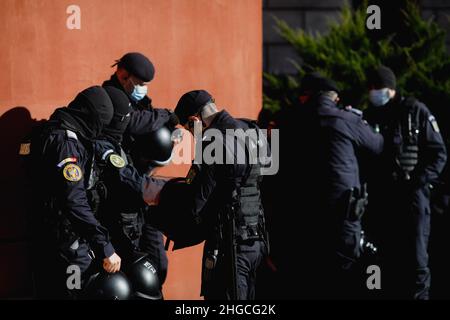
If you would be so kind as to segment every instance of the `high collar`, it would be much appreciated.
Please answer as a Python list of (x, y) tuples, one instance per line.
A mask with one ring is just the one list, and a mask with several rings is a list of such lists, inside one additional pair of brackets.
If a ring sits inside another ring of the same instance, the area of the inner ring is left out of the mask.
[(103, 82), (102, 86), (111, 86), (121, 90), (122, 91), (128, 96), (129, 100), (131, 100), (131, 96), (127, 93), (117, 77), (116, 73), (112, 74), (114, 75), (111, 75), (110, 79)]
[(222, 110), (217, 113), (210, 125), (207, 129), (212, 128), (222, 128), (227, 127), (230, 122), (234, 119), (226, 110)]

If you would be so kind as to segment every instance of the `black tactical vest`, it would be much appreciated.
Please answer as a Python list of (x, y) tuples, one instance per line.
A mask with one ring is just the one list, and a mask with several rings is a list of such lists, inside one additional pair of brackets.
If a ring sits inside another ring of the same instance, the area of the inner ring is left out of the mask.
[[(88, 197), (91, 206), (97, 219), (109, 229), (110, 229), (112, 238), (120, 233), (120, 239), (123, 235), (131, 241), (137, 240), (141, 235), (142, 231), (142, 226), (144, 222), (143, 212), (141, 210), (134, 208), (127, 210), (126, 206), (118, 208), (116, 202), (120, 200), (115, 197), (121, 196), (111, 191), (113, 187), (110, 183), (119, 183), (116, 179), (112, 179), (107, 176), (111, 173), (112, 166), (110, 169), (111, 164), (104, 161), (96, 161), (92, 175), (92, 178), (89, 182)], [(120, 156), (124, 161), (125, 165), (131, 164), (124, 150), (120, 147)], [(115, 150), (111, 149), (112, 153), (119, 155)]]
[(419, 154), (419, 138), (420, 128), (419, 109), (414, 98), (407, 98), (402, 101), (400, 106), (402, 109), (400, 120), (394, 134), (398, 139), (398, 143), (396, 144), (395, 165), (394, 178), (401, 180), (411, 180), (411, 174), (418, 164)]
[[(242, 240), (253, 239), (262, 239), (265, 233), (264, 218), (264, 211), (262, 205), (261, 199), (260, 184), (262, 179), (261, 172), (261, 165), (258, 163), (252, 164), (250, 163), (245, 176), (237, 180), (236, 191), (237, 195), (238, 207), (236, 217), (237, 237)], [(254, 148), (258, 145), (261, 139), (266, 139), (255, 122), (245, 119), (238, 119), (245, 122), (249, 125), (249, 129), (257, 130), (257, 137), (258, 141), (254, 141)]]
[(260, 187), (259, 186), (261, 178), (259, 165), (256, 164), (251, 166), (251, 167), (248, 177), (241, 180), (236, 189), (238, 202), (238, 209), (236, 217), (237, 235), (243, 240), (254, 238), (261, 238), (264, 232), (262, 225), (264, 218), (264, 213), (261, 201)]

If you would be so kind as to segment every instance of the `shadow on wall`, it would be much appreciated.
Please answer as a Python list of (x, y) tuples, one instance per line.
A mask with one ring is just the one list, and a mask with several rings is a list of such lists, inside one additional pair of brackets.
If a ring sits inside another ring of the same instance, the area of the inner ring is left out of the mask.
[(26, 181), (19, 154), (20, 145), (24, 138), (39, 121), (32, 119), (30, 111), (26, 107), (17, 106), (3, 113), (0, 118), (0, 148), (1, 152), (0, 161), (0, 222), (0, 269), (0, 298), (26, 298), (32, 296), (31, 275), (31, 262), (28, 255), (28, 238), (26, 212)]

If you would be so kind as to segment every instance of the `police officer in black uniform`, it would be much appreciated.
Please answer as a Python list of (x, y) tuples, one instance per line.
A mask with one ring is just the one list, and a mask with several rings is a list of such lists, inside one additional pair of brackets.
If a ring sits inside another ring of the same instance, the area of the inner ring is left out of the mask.
[[(133, 246), (139, 246), (133, 241), (139, 239), (140, 228), (138, 228), (138, 210), (145, 205), (142, 196), (142, 176), (136, 173), (134, 167), (130, 166), (126, 170), (127, 159), (121, 147), (122, 137), (130, 119), (131, 106), (126, 95), (120, 90), (110, 86), (103, 87), (111, 99), (114, 107), (114, 112), (112, 122), (104, 128), (101, 135), (95, 142), (95, 182), (93, 188), (88, 190), (94, 203), (94, 207), (98, 218), (108, 229), (114, 246), (124, 260), (124, 254), (128, 260), (132, 259)], [(131, 213), (124, 213), (124, 218), (119, 214), (123, 211)]]
[(381, 159), (374, 164), (372, 169), (375, 174), (371, 181), (371, 210), (380, 220), (377, 226), (380, 233), (381, 249), (384, 253), (385, 263), (384, 275), (386, 296), (390, 298), (429, 299), (430, 280), (428, 241), (430, 233), (430, 185), (437, 180), (446, 163), (446, 149), (436, 120), (425, 105), (412, 97), (403, 97), (396, 92), (396, 78), (392, 70), (385, 66), (379, 66), (368, 74), (369, 95), (370, 105), (365, 114), (365, 118), (382, 133), (385, 139), (385, 147)]
[[(136, 141), (141, 137), (151, 133), (166, 125), (170, 127), (175, 127), (178, 122), (176, 115), (167, 109), (153, 108), (151, 99), (148, 95), (147, 85), (154, 77), (155, 70), (153, 64), (147, 57), (140, 53), (136, 52), (131, 52), (126, 54), (116, 62), (113, 66), (117, 65), (117, 69), (110, 79), (104, 82), (102, 86), (113, 86), (125, 92), (128, 97), (132, 107), (130, 118), (123, 137), (123, 141), (121, 145), (128, 157), (128, 161), (137, 160), (137, 156), (132, 154), (132, 150)], [(164, 247), (162, 234), (152, 226), (144, 222), (142, 240), (142, 246), (147, 253), (157, 269), (162, 284), (166, 280), (168, 260)], [(145, 173), (149, 168), (140, 168), (141, 174)]]
[(120, 90), (114, 87), (106, 86), (104, 88), (112, 100), (114, 108), (113, 120), (103, 129), (102, 134), (95, 142), (95, 182), (93, 187), (87, 191), (94, 203), (93, 207), (97, 208), (96, 214), (100, 222), (109, 230), (112, 243), (118, 253), (122, 258), (123, 271), (128, 275), (132, 266), (139, 260), (141, 265), (148, 265), (148, 273), (146, 277), (155, 278), (151, 282), (152, 288), (145, 287), (143, 279), (134, 277), (130, 279), (134, 288), (142, 287), (149, 299), (158, 299), (162, 297), (160, 283), (157, 275), (152, 273), (155, 269), (151, 263), (141, 258), (148, 256), (142, 253), (140, 241), (146, 213), (148, 208), (144, 198), (144, 191), (160, 181), (140, 172), (128, 162), (126, 155), (121, 146), (122, 137), (130, 119), (131, 105), (126, 95)]
[(95, 217), (89, 202), (86, 190), (89, 189), (92, 177), (94, 149), (94, 139), (99, 136), (104, 126), (110, 123), (113, 116), (113, 106), (110, 98), (104, 89), (98, 86), (89, 88), (79, 93), (67, 107), (57, 109), (51, 116), (49, 121), (32, 137), (30, 155), (31, 176), (33, 180), (34, 203), (38, 209), (38, 214), (33, 215), (33, 228), (37, 240), (33, 242), (36, 287), (38, 297), (59, 299), (78, 296), (80, 286), (79, 279), (68, 280), (69, 275), (85, 275), (95, 256), (102, 265), (106, 272), (114, 273), (120, 269), (121, 261), (110, 241), (108, 231)]
[[(192, 132), (197, 131), (204, 127), (202, 147), (205, 151), (212, 135), (216, 134), (220, 148), (224, 148), (223, 158), (208, 162), (194, 163), (189, 172), (188, 177), (193, 189), (193, 198), (190, 203), (191, 213), (198, 223), (202, 225), (203, 234), (206, 241), (204, 248), (202, 282), (202, 295), (207, 299), (254, 299), (255, 293), (255, 276), (256, 270), (266, 250), (263, 221), (264, 215), (260, 199), (259, 182), (261, 174), (259, 164), (253, 164), (247, 161), (240, 163), (236, 161), (238, 152), (245, 152), (245, 148), (232, 136), (230, 141), (235, 143), (234, 153), (225, 147), (226, 129), (241, 129), (245, 131), (256, 127), (250, 122), (233, 118), (226, 110), (218, 111), (213, 99), (209, 93), (203, 90), (196, 90), (184, 94), (180, 99), (175, 110), (182, 124)], [(225, 159), (228, 155), (232, 161), (225, 165)]]
[(360, 174), (360, 160), (364, 157), (372, 157), (382, 152), (383, 140), (381, 135), (376, 133), (362, 118), (362, 111), (349, 107), (342, 108), (337, 105), (339, 98), (336, 83), (316, 72), (304, 76), (300, 96), (300, 103), (295, 116), (297, 131), (296, 142), (305, 152), (298, 157), (298, 172), (292, 175), (298, 177), (298, 187), (294, 201), (302, 208), (308, 208), (308, 211), (301, 212), (286, 221), (293, 225), (284, 231), (288, 234), (295, 234), (299, 245), (302, 259), (288, 268), (287, 277), (292, 277), (297, 297), (310, 298), (356, 298), (358, 285), (355, 267), (355, 263), (361, 254), (360, 240), (362, 227), (361, 218), (362, 209), (356, 205), (365, 199)]
[(149, 133), (167, 124), (174, 126), (178, 123), (176, 117), (169, 109), (162, 109), (153, 107), (151, 98), (147, 96), (148, 90), (148, 84), (154, 77), (155, 70), (153, 64), (147, 57), (140, 53), (135, 52), (131, 52), (126, 54), (116, 62), (113, 66), (117, 65), (117, 69), (110, 79), (104, 82), (102, 86), (112, 86), (124, 91), (127, 95), (130, 101), (133, 110), (130, 115), (130, 120), (125, 133), (124, 146), (132, 142), (127, 140), (135, 136)]

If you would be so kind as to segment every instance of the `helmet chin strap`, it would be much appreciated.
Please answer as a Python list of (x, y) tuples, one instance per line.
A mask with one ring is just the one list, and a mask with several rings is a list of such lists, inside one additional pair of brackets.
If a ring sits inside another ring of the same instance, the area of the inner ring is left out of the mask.
[(203, 127), (206, 128), (210, 126), (218, 112), (217, 108), (213, 102), (208, 103), (202, 107), (201, 111), (198, 113), (200, 118), (202, 122)]
[(202, 122), (202, 127), (205, 128), (207, 127), (207, 125), (203, 118), (203, 114), (204, 108), (203, 106), (202, 108), (198, 114), (201, 122)]

